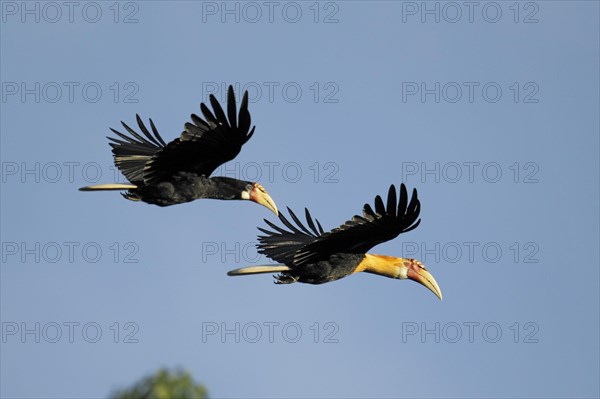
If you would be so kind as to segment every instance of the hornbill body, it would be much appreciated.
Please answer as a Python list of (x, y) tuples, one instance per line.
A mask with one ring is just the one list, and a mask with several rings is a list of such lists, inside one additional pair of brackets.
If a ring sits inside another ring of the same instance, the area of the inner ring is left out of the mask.
[(232, 86), (228, 88), (227, 105), (227, 115), (213, 95), (209, 96), (213, 112), (203, 102), (200, 107), (205, 120), (194, 114), (190, 115), (193, 123), (186, 122), (183, 134), (166, 145), (150, 118), (151, 133), (137, 114), (137, 123), (143, 136), (136, 132), (123, 122), (122, 124), (130, 136), (111, 129), (119, 138), (109, 137), (115, 164), (131, 184), (103, 184), (79, 188), (83, 191), (116, 190), (128, 190), (123, 195), (126, 199), (164, 206), (178, 204), (204, 198), (228, 200), (251, 200), (266, 207), (278, 215), (276, 205), (262, 186), (255, 182), (244, 181), (227, 177), (209, 177), (219, 165), (236, 158), (242, 147), (253, 135), (255, 127), (251, 127), (251, 119), (248, 109), (248, 91), (245, 92), (240, 107), (239, 114), (236, 114), (236, 101)]
[(273, 231), (259, 228), (265, 235), (259, 236), (258, 251), (281, 265), (256, 266), (233, 270), (227, 273), (231, 276), (264, 273), (280, 273), (275, 277), (277, 285), (298, 282), (313, 284), (321, 284), (337, 280), (358, 272), (367, 272), (397, 279), (411, 279), (425, 286), (442, 300), (442, 295), (438, 285), (434, 278), (418, 260), (366, 253), (373, 247), (396, 237), (400, 234), (415, 229), (419, 224), (420, 203), (415, 189), (409, 202), (406, 188), (403, 183), (400, 187), (398, 200), (394, 184), (389, 188), (386, 206), (380, 196), (376, 196), (374, 210), (368, 203), (363, 206), (363, 216), (355, 216), (340, 226), (326, 233), (317, 220), (312, 218), (307, 208), (305, 212), (307, 228), (288, 207), (288, 211), (295, 224), (291, 223), (280, 212), (279, 219), (288, 230), (265, 220)]

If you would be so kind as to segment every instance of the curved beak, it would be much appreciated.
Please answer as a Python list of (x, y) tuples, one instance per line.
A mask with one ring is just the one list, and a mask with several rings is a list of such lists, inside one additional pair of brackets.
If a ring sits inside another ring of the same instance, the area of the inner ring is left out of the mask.
[(250, 191), (249, 198), (252, 201), (264, 206), (270, 210), (278, 216), (278, 211), (277, 207), (275, 203), (266, 191), (259, 185), (255, 185), (253, 189)]
[(408, 278), (419, 283), (423, 285), (433, 292), (441, 301), (442, 299), (442, 294), (438, 284), (434, 278), (426, 269), (422, 268), (415, 268), (413, 269), (409, 269)]

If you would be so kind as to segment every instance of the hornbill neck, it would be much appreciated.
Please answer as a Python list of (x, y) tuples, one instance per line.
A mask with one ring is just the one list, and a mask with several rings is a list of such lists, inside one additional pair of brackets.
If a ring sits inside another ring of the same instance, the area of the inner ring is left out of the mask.
[(202, 190), (202, 198), (221, 199), (225, 200), (242, 199), (241, 194), (249, 183), (233, 178), (219, 176), (219, 177), (204, 178), (201, 184), (203, 185)]
[(264, 206), (273, 212), (278, 215), (277, 207), (275, 203), (263, 187), (259, 183), (239, 180), (226, 177), (214, 177), (206, 180), (210, 182), (205, 190), (205, 195), (211, 195), (206, 198), (224, 199), (229, 200), (249, 200)]
[(364, 258), (355, 270), (355, 273), (360, 272), (364, 272), (376, 274), (391, 278), (407, 279), (407, 274), (404, 268), (398, 267), (402, 265), (407, 259), (383, 255), (365, 254)]

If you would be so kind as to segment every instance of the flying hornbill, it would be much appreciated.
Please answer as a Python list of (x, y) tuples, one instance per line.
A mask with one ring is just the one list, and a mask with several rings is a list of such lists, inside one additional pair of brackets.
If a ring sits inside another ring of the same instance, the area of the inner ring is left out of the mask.
[(131, 184), (103, 184), (79, 188), (82, 191), (113, 190), (129, 190), (123, 195), (126, 199), (164, 206), (178, 204), (204, 198), (230, 200), (251, 200), (266, 207), (278, 215), (278, 211), (274, 202), (262, 186), (256, 182), (243, 181), (228, 177), (209, 177), (218, 166), (237, 157), (243, 144), (252, 137), (255, 127), (250, 128), (251, 118), (248, 109), (248, 91), (245, 92), (240, 106), (239, 115), (236, 115), (236, 102), (232, 86), (229, 86), (227, 98), (227, 116), (214, 96), (209, 96), (214, 115), (203, 102), (200, 107), (205, 120), (194, 114), (190, 115), (193, 123), (186, 123), (182, 134), (167, 145), (160, 136), (151, 118), (150, 120), (151, 134), (138, 115), (136, 117), (139, 128), (145, 137), (136, 132), (123, 122), (123, 126), (130, 135), (129, 136), (110, 128), (119, 138), (109, 137), (115, 164)]
[(274, 231), (259, 228), (266, 236), (259, 236), (258, 252), (283, 265), (254, 266), (228, 271), (229, 276), (280, 272), (275, 278), (277, 285), (298, 282), (313, 284), (321, 284), (336, 280), (358, 272), (367, 272), (397, 279), (411, 279), (427, 287), (441, 300), (442, 296), (439, 286), (433, 277), (419, 260), (371, 254), (367, 253), (372, 247), (396, 237), (400, 234), (415, 229), (419, 224), (420, 203), (415, 188), (409, 203), (406, 187), (403, 183), (400, 187), (398, 202), (395, 186), (391, 185), (389, 189), (386, 206), (379, 195), (375, 197), (374, 209), (368, 204), (364, 204), (362, 217), (357, 215), (337, 228), (325, 233), (317, 219), (313, 220), (308, 209), (304, 209), (308, 230), (288, 207), (289, 214), (297, 226), (292, 225), (280, 212), (279, 219), (289, 230), (279, 227), (265, 219), (265, 221)]

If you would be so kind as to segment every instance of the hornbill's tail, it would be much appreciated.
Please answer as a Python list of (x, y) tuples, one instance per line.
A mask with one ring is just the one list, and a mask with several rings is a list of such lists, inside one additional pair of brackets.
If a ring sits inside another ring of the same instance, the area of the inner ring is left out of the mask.
[(282, 265), (265, 265), (263, 266), (254, 266), (236, 269), (232, 270), (227, 273), (230, 276), (235, 276), (256, 274), (271, 273), (275, 273), (289, 271), (292, 269), (288, 266)]
[(110, 183), (112, 184), (102, 184), (83, 187), (79, 188), (79, 191), (97, 191), (118, 190), (120, 191), (125, 190), (130, 190), (138, 188), (136, 185), (128, 184)]

